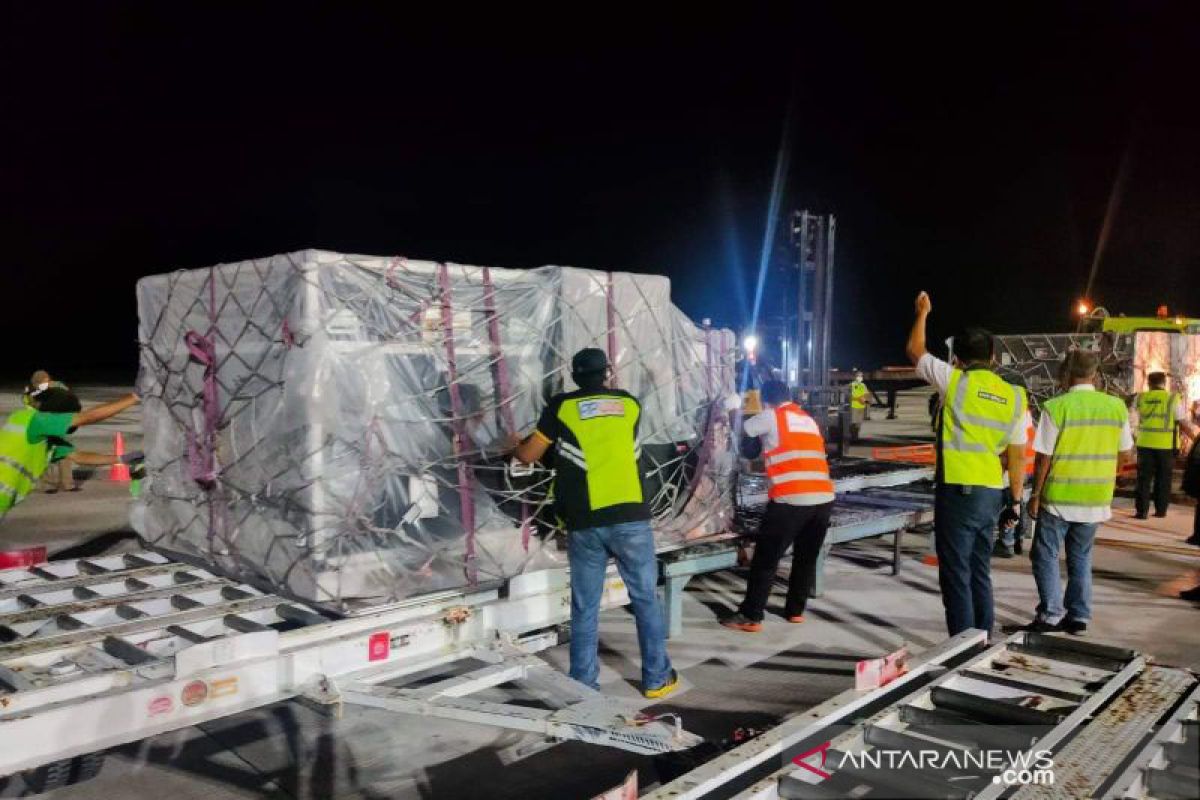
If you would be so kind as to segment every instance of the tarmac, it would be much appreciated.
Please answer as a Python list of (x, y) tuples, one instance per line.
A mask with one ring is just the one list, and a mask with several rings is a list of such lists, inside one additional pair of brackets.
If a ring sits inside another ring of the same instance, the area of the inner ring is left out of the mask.
[[(51, 557), (97, 540), (106, 542), (129, 530), (129, 485), (106, 480), (106, 470), (77, 468), (74, 475), (80, 491), (48, 493), (52, 486), (49, 476), (44, 477), (39, 489), (6, 515), (0, 526), (0, 550), (45, 546)], [(113, 453), (115, 435), (119, 432), (123, 435), (126, 453), (141, 450), (142, 440), (141, 417), (137, 406), (105, 422), (80, 429), (71, 439), (79, 451)], [(117, 399), (132, 391), (132, 387), (104, 385), (72, 385), (85, 407)], [(5, 415), (21, 407), (20, 387), (7, 386), (0, 390), (0, 408)]]
[[(217, 800), (256, 797), (301, 798), (592, 798), (636, 771), (643, 790), (660, 779), (655, 759), (590, 745), (567, 743), (539, 750), (537, 738), (474, 725), (348, 707), (341, 719), (330, 718), (290, 701), (112, 750), (97, 779), (43, 795), (49, 798), (132, 798)], [(736, 606), (745, 587), (744, 573), (737, 569), (696, 577), (689, 585), (684, 604), (684, 633), (670, 642), (670, 654), (685, 683), (682, 689), (652, 711), (680, 713), (686, 728), (713, 740), (727, 738), (738, 727), (761, 728), (800, 712), (852, 686), (854, 662), (907, 646), (913, 653), (946, 639), (936, 568), (920, 563), (929, 546), (928, 535), (906, 535), (900, 575), (890, 575), (891, 537), (836, 547), (826, 567), (826, 594), (811, 601), (803, 624), (789, 624), (780, 617), (787, 568), (781, 570), (764, 633), (748, 634), (721, 628), (716, 619)], [(1200, 669), (1200, 605), (1179, 600), (1177, 591), (1200, 583), (1200, 549), (1186, 545), (1194, 508), (1173, 506), (1166, 519), (1133, 520), (1129, 500), (1117, 499), (1113, 520), (1101, 529), (1095, 551), (1093, 640), (1118, 643), (1146, 653), (1162, 663)], [(101, 475), (85, 482), (81, 493), (33, 496), (10, 516), (0, 531), (5, 543), (45, 543), (55, 553), (91, 540), (93, 547), (127, 547), (131, 542), (114, 542), (129, 508), (127, 485), (108, 483)], [(602, 690), (616, 696), (637, 698), (638, 654), (633, 618), (622, 608), (604, 613), (601, 625)], [(1008, 631), (1031, 620), (1037, 599), (1028, 556), (992, 561), (997, 623)], [(924, 392), (902, 393), (898, 420), (886, 420), (878, 408), (862, 433), (874, 443), (913, 443), (930, 437)], [(136, 413), (86, 432), (97, 449), (120, 428), (130, 449), (136, 449)], [(85, 404), (120, 394), (118, 387), (80, 387)], [(566, 646), (561, 645), (542, 653), (551, 664), (566, 669)], [(24, 782), (15, 778), (0, 796), (22, 796)]]

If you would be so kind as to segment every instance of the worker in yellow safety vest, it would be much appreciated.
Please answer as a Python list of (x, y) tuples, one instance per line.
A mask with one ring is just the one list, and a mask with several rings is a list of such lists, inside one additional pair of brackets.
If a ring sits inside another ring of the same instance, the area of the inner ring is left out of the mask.
[(32, 491), (50, 464), (70, 454), (77, 463), (92, 466), (111, 465), (117, 458), (111, 455), (75, 452), (67, 437), (79, 428), (106, 420), (120, 413), (138, 402), (137, 395), (131, 394), (118, 400), (75, 413), (61, 413), (40, 410), (41, 399), (34, 397), (31, 406), (26, 406), (10, 414), (0, 430), (0, 520)]
[(851, 440), (856, 441), (860, 438), (861, 426), (867, 417), (869, 402), (869, 391), (862, 372), (856, 370), (853, 381), (849, 384), (850, 396), (851, 424)]
[(572, 358), (572, 377), (579, 390), (550, 397), (533, 433), (517, 445), (513, 455), (526, 465), (542, 459), (553, 446), (555, 507), (566, 528), (571, 591), (570, 677), (598, 689), (599, 614), (610, 556), (614, 559), (630, 596), (642, 659), (642, 691), (646, 697), (659, 700), (677, 689), (680, 681), (667, 653), (665, 624), (657, 594), (658, 573), (650, 511), (644, 492), (639, 433), (642, 406), (630, 393), (607, 386), (612, 372), (604, 351), (585, 347)]
[[(1110, 518), (1116, 475), (1121, 465), (1132, 456), (1133, 440), (1124, 401), (1095, 389), (1098, 358), (1093, 352), (1073, 351), (1064, 358), (1059, 377), (1065, 392), (1044, 403), (1035, 443), (1038, 458), (1034, 492), (1030, 502), (1030, 513), (1038, 522), (1031, 553), (1032, 567), (1040, 598), (1035, 618), (1026, 628), (1035, 632), (1065, 631), (1077, 635), (1085, 632), (1091, 617), (1091, 561), (1093, 544), (1098, 526)], [(1061, 592), (1060, 552), (1065, 548), (1068, 579), (1065, 595)]]
[(1192, 429), (1181, 397), (1167, 389), (1167, 375), (1157, 371), (1147, 375), (1148, 390), (1138, 395), (1136, 403), (1138, 430), (1136, 439), (1137, 455), (1137, 479), (1135, 501), (1136, 519), (1147, 519), (1152, 493), (1156, 517), (1165, 517), (1169, 506), (1173, 468), (1179, 442), (1178, 437), (1179, 428)]
[(1008, 485), (1011, 493), (1010, 514), (1019, 514), (1024, 485), (1025, 437), (1025, 411), (1023, 395), (991, 370), (995, 346), (991, 334), (981, 328), (969, 328), (953, 339), (953, 364), (937, 358), (926, 350), (926, 323), (932, 307), (928, 294), (921, 291), (915, 302), (916, 316), (905, 348), (920, 377), (935, 387), (942, 400), (937, 429), (937, 460), (935, 484), (935, 546), (939, 563), (939, 581), (950, 636), (974, 628), (991, 634), (994, 618), (990, 565), (994, 529), (1002, 507), (1005, 469), (999, 456), (1007, 452)]

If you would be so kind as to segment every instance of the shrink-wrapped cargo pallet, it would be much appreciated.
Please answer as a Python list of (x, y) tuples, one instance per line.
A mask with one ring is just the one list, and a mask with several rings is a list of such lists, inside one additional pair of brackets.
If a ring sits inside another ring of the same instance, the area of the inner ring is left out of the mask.
[(513, 270), (309, 251), (145, 278), (138, 286), (147, 483), (134, 511), (135, 525), (151, 544), (297, 597), (343, 611), (356, 611), (435, 590), (493, 583), (516, 574), (566, 562), (552, 508), (553, 464), (516, 470), (503, 453), (514, 433), (528, 433), (551, 394), (574, 388), (568, 373), (572, 353), (586, 346), (605, 348), (614, 364), (614, 381), (642, 401), (642, 465), (658, 543), (664, 548), (725, 530), (730, 522), (734, 464), (722, 401), (733, 389), (733, 335), (694, 324), (671, 304), (667, 278), (556, 267)]
[(1172, 391), (1180, 395), (1188, 408), (1200, 401), (1200, 334), (1146, 330), (1132, 332), (1100, 332), (1090, 333), (1002, 335), (996, 337), (999, 374), (1005, 379), (1028, 387), (1035, 408), (1062, 391), (1058, 371), (1064, 356), (1074, 348), (1096, 353), (1099, 359), (1098, 388), (1132, 402), (1134, 396), (1148, 388), (1147, 377), (1152, 372), (1167, 372)]

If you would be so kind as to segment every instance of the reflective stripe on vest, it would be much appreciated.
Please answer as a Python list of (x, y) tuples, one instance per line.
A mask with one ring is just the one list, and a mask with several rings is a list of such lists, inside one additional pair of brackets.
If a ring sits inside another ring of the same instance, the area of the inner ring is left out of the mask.
[(562, 403), (558, 413), (559, 420), (567, 427), (578, 443), (578, 447), (560, 437), (556, 443), (558, 454), (585, 472), (589, 507), (593, 511), (617, 505), (643, 502), (643, 494), (639, 463), (641, 450), (634, 437), (640, 413), (638, 402), (630, 397), (601, 394), (597, 396), (568, 399)]
[(779, 442), (778, 446), (764, 454), (769, 485), (768, 496), (771, 500), (792, 496), (803, 496), (814, 504), (834, 501), (834, 487), (830, 476), (824, 441), (820, 434), (805, 430), (794, 430), (788, 419), (810, 419), (808, 414), (795, 403), (785, 403), (775, 409), (775, 419)]
[(1178, 402), (1177, 396), (1165, 390), (1148, 390), (1139, 396), (1137, 406), (1139, 418), (1139, 429), (1135, 446), (1152, 449), (1174, 450), (1176, 446), (1175, 429), (1176, 425), (1175, 408)]
[(11, 413), (0, 431), (0, 513), (4, 513), (31, 492), (48, 466), (50, 451), (46, 442), (30, 443), (27, 436), (28, 428), (36, 412), (28, 407)]
[(943, 482), (948, 484), (981, 486), (991, 488), (1003, 488), (1003, 472), (999, 455), (1009, 443), (1009, 433), (1023, 416), (1025, 408), (1022, 396), (1015, 388), (993, 373), (984, 369), (959, 370), (953, 369), (943, 407), (939, 440)]
[(1117, 469), (1121, 431), (1128, 416), (1123, 401), (1099, 391), (1076, 391), (1057, 396), (1044, 405), (1043, 412), (1050, 414), (1059, 430), (1043, 495), (1046, 503), (1061, 506), (1084, 507), (1108, 507), (1112, 500)]

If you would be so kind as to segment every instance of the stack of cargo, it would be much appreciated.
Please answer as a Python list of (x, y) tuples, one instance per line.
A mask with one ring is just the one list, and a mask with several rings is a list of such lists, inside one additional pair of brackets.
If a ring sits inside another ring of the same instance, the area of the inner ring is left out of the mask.
[(1166, 372), (1171, 380), (1171, 390), (1179, 394), (1189, 408), (1200, 399), (1200, 334), (1183, 331), (1175, 332), (1147, 330), (1123, 331), (1105, 331), (1092, 333), (1003, 335), (996, 337), (999, 372), (1006, 380), (1020, 383), (1028, 388), (1035, 407), (1062, 391), (1057, 372), (1066, 353), (1075, 348), (1095, 352), (1100, 360), (1099, 388), (1127, 399), (1146, 389), (1146, 377), (1153, 372)]
[(664, 548), (724, 530), (730, 525), (734, 462), (721, 400), (733, 391), (733, 334), (694, 324), (670, 303), (670, 283), (663, 277), (552, 267), (512, 270), (305, 251), (143, 279), (138, 287), (146, 459), (150, 477), (135, 508), (135, 526), (156, 547), (209, 563), (227, 574), (345, 612), (436, 590), (486, 584), (565, 561), (552, 504), (553, 468), (516, 469), (505, 455), (514, 434), (528, 433), (551, 394), (572, 389), (568, 365), (575, 350), (593, 345), (609, 352), (617, 385), (641, 399), (643, 469), (659, 544)]

